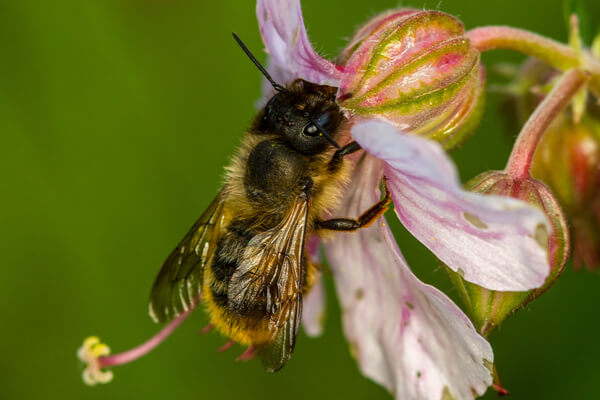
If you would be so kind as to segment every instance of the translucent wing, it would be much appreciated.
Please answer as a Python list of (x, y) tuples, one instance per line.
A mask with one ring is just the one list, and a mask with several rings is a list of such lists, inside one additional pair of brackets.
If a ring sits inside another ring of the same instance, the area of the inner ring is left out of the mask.
[(260, 356), (267, 371), (274, 372), (282, 368), (292, 355), (300, 325), (302, 306), (302, 263), (304, 242), (309, 202), (307, 196), (302, 196), (296, 202), (294, 206), (279, 225), (272, 229), (253, 237), (244, 251), (243, 258), (231, 279), (228, 291), (229, 303), (243, 306), (249, 304), (263, 304), (266, 310), (267, 327), (272, 336), (265, 343), (257, 344), (261, 349)]
[(223, 223), (223, 197), (221, 191), (207, 209), (165, 261), (154, 283), (151, 293), (149, 307), (149, 313), (156, 322), (164, 322), (172, 319), (188, 309), (191, 305), (198, 301), (198, 297), (201, 291), (203, 271), (214, 253)]

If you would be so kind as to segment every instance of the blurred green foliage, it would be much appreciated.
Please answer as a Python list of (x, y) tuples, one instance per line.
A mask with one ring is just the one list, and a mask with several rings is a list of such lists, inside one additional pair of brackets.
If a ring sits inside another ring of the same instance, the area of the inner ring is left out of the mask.
[[(159, 350), (133, 364), (114, 369), (116, 379), (109, 385), (92, 388), (83, 385), (75, 352), (85, 336), (96, 333), (117, 352), (137, 344), (158, 330), (146, 314), (149, 289), (162, 261), (216, 194), (222, 178), (222, 169), (252, 117), (260, 89), (260, 75), (234, 43), (229, 32), (235, 31), (263, 58), (252, 1), (70, 0), (0, 1), (0, 167), (3, 191), (0, 202), (2, 272), (0, 297), (1, 333), (0, 399), (261, 399), (279, 396), (289, 399), (364, 398), (390, 399), (387, 392), (360, 375), (342, 334), (338, 305), (328, 276), (328, 317), (325, 335), (315, 340), (301, 335), (293, 360), (277, 375), (265, 374), (257, 361), (246, 364), (233, 362), (241, 347), (220, 355), (214, 351), (226, 340), (215, 334), (199, 337), (195, 334), (208, 320), (199, 309)], [(491, 338), (503, 382), (516, 399), (589, 399), (597, 393), (600, 325), (597, 308), (600, 276), (584, 271), (575, 274), (570, 267), (550, 292), (507, 321)], [(468, 28), (488, 24), (511, 24), (566, 41), (561, 0), (511, 0), (479, 2), (460, 0), (410, 1), (404, 3), (417, 7), (438, 8), (459, 16)], [(311, 39), (323, 53), (334, 56), (359, 24), (377, 12), (397, 5), (395, 0), (345, 0), (305, 1), (304, 6)], [(500, 97), (491, 92), (483, 122), (477, 134), (454, 154), (464, 181), (484, 170), (502, 168), (512, 145), (498, 110)], [(410, 264), (424, 281), (438, 285), (457, 298), (432, 256), (395, 223), (400, 244)], [(518, 61), (523, 58), (504, 51), (484, 55), (487, 66), (502, 60)], [(589, 1), (588, 10), (598, 24), (600, 3)]]

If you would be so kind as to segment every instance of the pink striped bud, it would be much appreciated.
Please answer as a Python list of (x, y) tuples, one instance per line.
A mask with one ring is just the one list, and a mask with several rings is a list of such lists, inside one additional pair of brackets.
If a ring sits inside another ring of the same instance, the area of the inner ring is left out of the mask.
[(478, 123), (482, 110), (485, 78), (479, 52), (473, 48), (461, 22), (450, 15), (437, 11), (409, 10), (405, 9), (377, 16), (360, 29), (337, 61), (345, 68), (338, 95), (338, 103), (356, 118), (377, 118), (387, 120), (403, 131), (423, 135), (439, 142), (446, 148), (450, 148), (463, 141)]

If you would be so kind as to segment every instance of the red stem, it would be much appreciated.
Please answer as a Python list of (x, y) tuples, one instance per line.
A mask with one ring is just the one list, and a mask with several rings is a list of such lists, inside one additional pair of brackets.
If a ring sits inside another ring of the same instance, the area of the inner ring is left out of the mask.
[(526, 122), (521, 131), (514, 146), (505, 170), (514, 178), (525, 178), (529, 176), (531, 165), (536, 148), (545, 131), (555, 118), (569, 103), (573, 97), (589, 78), (588, 74), (579, 69), (572, 69), (565, 73), (551, 91), (538, 106)]

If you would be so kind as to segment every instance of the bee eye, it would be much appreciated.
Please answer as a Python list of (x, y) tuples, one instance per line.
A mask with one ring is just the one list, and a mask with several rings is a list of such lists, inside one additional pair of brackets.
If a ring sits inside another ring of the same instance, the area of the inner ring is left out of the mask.
[(319, 132), (317, 127), (312, 123), (311, 123), (305, 127), (304, 132), (306, 135), (311, 136), (316, 136), (318, 133)]
[[(316, 118), (315, 117), (315, 122), (326, 131), (332, 130), (333, 126), (332, 125), (334, 121), (333, 120), (331, 112), (328, 111), (321, 114)], [(304, 134), (308, 136), (315, 136), (319, 133), (319, 129), (313, 123), (309, 123), (304, 130)]]

